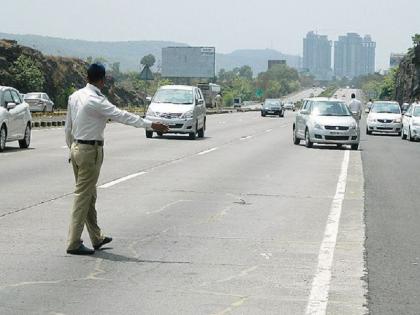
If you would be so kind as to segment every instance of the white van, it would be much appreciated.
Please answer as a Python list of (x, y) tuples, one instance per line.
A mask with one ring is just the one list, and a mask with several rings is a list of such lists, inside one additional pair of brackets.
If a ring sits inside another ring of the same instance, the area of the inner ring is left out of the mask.
[[(204, 98), (200, 89), (192, 86), (174, 85), (160, 87), (153, 98), (146, 114), (146, 119), (155, 122), (160, 122), (169, 126), (169, 133), (182, 134), (189, 134), (189, 139), (193, 140), (197, 137), (204, 137), (206, 126), (206, 108)], [(149, 138), (153, 137), (153, 129), (146, 129), (146, 137)], [(158, 136), (163, 136), (159, 132)]]

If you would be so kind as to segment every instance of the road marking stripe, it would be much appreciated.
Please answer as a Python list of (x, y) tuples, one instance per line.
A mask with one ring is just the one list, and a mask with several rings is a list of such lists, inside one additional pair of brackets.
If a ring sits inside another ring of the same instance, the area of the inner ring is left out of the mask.
[(206, 150), (199, 153), (196, 155), (204, 155), (214, 151), (218, 149), (219, 148), (211, 148), (213, 149)]
[(331, 278), (334, 253), (336, 244), (340, 218), (342, 210), (342, 206), (345, 194), (349, 161), (350, 151), (345, 151), (335, 195), (331, 205), (330, 213), (328, 217), (327, 224), (325, 229), (324, 236), (319, 252), (317, 270), (312, 283), (311, 291), (306, 310), (306, 315), (320, 315), (326, 314)]
[(241, 137), (240, 139), (241, 141), (249, 139), (250, 139), (254, 136), (248, 135), (250, 136)]
[(98, 187), (102, 189), (103, 189), (111, 187), (120, 183), (134, 178), (148, 173), (146, 172), (138, 172), (118, 179), (107, 183), (100, 186)]
[(268, 133), (272, 131), (274, 129), (269, 129), (264, 132), (267, 132)]

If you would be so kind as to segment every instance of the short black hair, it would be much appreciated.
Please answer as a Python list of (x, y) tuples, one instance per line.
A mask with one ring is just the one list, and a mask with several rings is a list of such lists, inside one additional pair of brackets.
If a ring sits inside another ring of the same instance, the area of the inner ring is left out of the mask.
[(354, 93), (352, 93), (351, 96), (351, 98), (355, 98), (356, 97)]
[(94, 63), (90, 65), (87, 71), (87, 75), (89, 82), (91, 82), (95, 83), (100, 81), (104, 79), (106, 74), (106, 72), (105, 68), (102, 64), (98, 63)]

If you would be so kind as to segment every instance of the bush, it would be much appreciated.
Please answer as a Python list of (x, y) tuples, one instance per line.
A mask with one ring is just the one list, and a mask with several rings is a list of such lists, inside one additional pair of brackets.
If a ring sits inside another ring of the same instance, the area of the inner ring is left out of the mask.
[(21, 55), (13, 64), (10, 69), (10, 71), (14, 76), (15, 85), (17, 89), (23, 93), (33, 92), (38, 91), (43, 91), (45, 80), (40, 64), (25, 55)]

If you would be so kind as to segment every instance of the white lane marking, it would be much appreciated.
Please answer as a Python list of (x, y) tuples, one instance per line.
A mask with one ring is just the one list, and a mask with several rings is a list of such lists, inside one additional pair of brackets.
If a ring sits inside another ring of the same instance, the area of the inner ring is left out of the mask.
[(120, 183), (134, 178), (148, 173), (146, 172), (138, 172), (118, 179), (107, 183), (100, 186), (98, 187), (102, 189), (103, 189), (111, 187)]
[(344, 157), (342, 162), (340, 176), (337, 184), (336, 193), (332, 202), (330, 212), (319, 252), (317, 270), (312, 283), (311, 291), (306, 310), (306, 315), (320, 315), (326, 314), (331, 278), (333, 260), (336, 244), (340, 218), (342, 210), (342, 206), (346, 189), (347, 177), (349, 161), (350, 151), (345, 151)]
[(145, 213), (148, 214), (146, 215), (155, 214), (162, 212), (171, 207), (177, 204), (187, 202), (192, 202), (192, 200), (176, 200), (178, 201), (171, 202), (165, 205), (159, 209), (154, 211), (149, 211)]
[(250, 136), (245, 136), (240, 138), (241, 141), (250, 139), (254, 136), (248, 135)]
[(264, 132), (268, 133), (272, 131), (274, 129), (268, 129)]
[(217, 147), (215, 148), (214, 148), (207, 150), (201, 152), (196, 155), (204, 155), (214, 151), (218, 149)]

